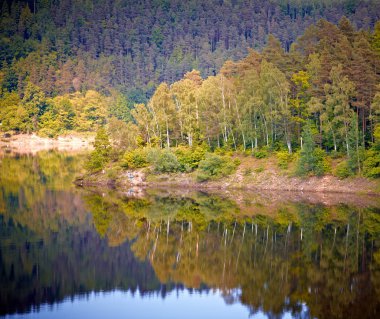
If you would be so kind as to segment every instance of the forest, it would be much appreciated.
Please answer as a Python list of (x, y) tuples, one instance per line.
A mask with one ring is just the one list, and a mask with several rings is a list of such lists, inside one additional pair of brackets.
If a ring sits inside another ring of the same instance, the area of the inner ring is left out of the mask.
[[(341, 175), (362, 174), (373, 177), (380, 176), (380, 129), (378, 125), (380, 110), (380, 9), (378, 1), (324, 1), (320, 0), (298, 1), (213, 1), (199, 3), (195, 0), (184, 3), (173, 1), (114, 1), (104, 4), (93, 1), (14, 1), (2, 1), (1, 22), (1, 64), (1, 127), (2, 131), (33, 132), (52, 137), (71, 131), (93, 132), (105, 127), (115, 150), (125, 158), (124, 166), (139, 166), (135, 159), (146, 162), (145, 155), (133, 153), (133, 149), (186, 147), (190, 149), (200, 148), (201, 157), (211, 151), (219, 150), (263, 157), (270, 152), (278, 152), (285, 166), (295, 153), (308, 173), (319, 175), (328, 172), (325, 156), (347, 158)], [(110, 159), (107, 138), (102, 137), (91, 169), (99, 169)], [(174, 164), (169, 170), (191, 170), (198, 167), (198, 161), (194, 160), (186, 166)], [(172, 154), (164, 154), (164, 158), (172, 158)]]
[(29, 81), (41, 88), (48, 97), (81, 91), (95, 90), (103, 94), (110, 94), (113, 88), (129, 98), (132, 107), (134, 103), (145, 103), (160, 82), (172, 83), (194, 68), (201, 72), (202, 77), (216, 74), (227, 59), (237, 60), (243, 58), (250, 48), (260, 50), (267, 42), (267, 35), (272, 34), (280, 40), (286, 51), (290, 50), (291, 45), (306, 28), (323, 18), (335, 24), (346, 15), (357, 29), (370, 30), (380, 17), (380, 3), (376, 0), (214, 0), (207, 1), (195, 0), (186, 1), (174, 0), (113, 0), (105, 2), (98, 0), (0, 0), (0, 65), (7, 80), (1, 85), (9, 90), (16, 90), (21, 97)]

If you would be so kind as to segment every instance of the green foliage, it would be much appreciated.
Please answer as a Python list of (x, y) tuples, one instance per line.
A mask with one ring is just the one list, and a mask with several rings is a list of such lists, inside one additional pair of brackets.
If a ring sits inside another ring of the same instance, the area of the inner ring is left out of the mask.
[(287, 169), (289, 164), (292, 161), (293, 157), (291, 153), (290, 155), (288, 151), (278, 151), (276, 154), (277, 162), (278, 166), (282, 169)]
[(138, 146), (143, 147), (143, 144), (139, 144), (140, 140), (138, 139), (140, 138), (138, 128), (134, 123), (130, 122), (127, 123), (114, 117), (110, 117), (107, 130), (110, 136), (114, 148), (121, 152), (125, 152), (126, 150), (130, 150), (135, 148)]
[(52, 98), (47, 98), (41, 88), (38, 87), (29, 81), (24, 91), (24, 95), (21, 100), (16, 92), (4, 93), (0, 98), (0, 103), (2, 107), (0, 110), (0, 119), (2, 123), (1, 130), (4, 131), (13, 130), (23, 132), (29, 132), (36, 131), (45, 136), (54, 137), (67, 131), (94, 131), (100, 126), (105, 124), (106, 122), (108, 104), (118, 103), (117, 101), (113, 102), (111, 98), (106, 97), (95, 91), (88, 91), (83, 94), (79, 93), (68, 95), (59, 96)]
[(91, 173), (97, 172), (103, 169), (107, 161), (106, 160), (101, 154), (95, 151), (93, 151), (90, 155), (88, 161), (87, 161), (85, 166), (87, 170)]
[(368, 177), (376, 178), (380, 177), (380, 125), (377, 125), (374, 133), (375, 141), (371, 149), (366, 152), (366, 158), (365, 158), (363, 167), (364, 175)]
[(96, 172), (102, 170), (109, 160), (111, 150), (111, 146), (109, 141), (108, 136), (104, 128), (100, 128), (97, 132), (95, 139), (94, 146), (94, 151), (90, 155), (86, 165), (87, 170), (91, 172)]
[(354, 175), (354, 174), (349, 165), (347, 161), (343, 161), (337, 165), (335, 169), (335, 174), (338, 178), (343, 179), (351, 176)]
[[(376, 10), (368, 10), (376, 0), (361, 1), (353, 11), (349, 10), (350, 17), (341, 19), (337, 26), (323, 19), (307, 28), (304, 35), (295, 40), (303, 32), (305, 17), (316, 17), (333, 8), (340, 17), (343, 13), (345, 5), (326, 5), (328, 1), (290, 1), (285, 11), (277, 10), (284, 7), (285, 1), (271, 3), (275, 20), (290, 16), (288, 25), (275, 24), (273, 33), (281, 36), (281, 41), (273, 35), (266, 37), (267, 27), (262, 16), (267, 10), (256, 11), (257, 3), (221, 1), (219, 6), (207, 2), (200, 6), (193, 2), (181, 5), (181, 19), (177, 19), (177, 6), (155, 0), (142, 11), (142, 6), (137, 3), (113, 2), (107, 10), (93, 10), (94, 1), (88, 0), (81, 11), (70, 3), (63, 8), (77, 23), (62, 24), (57, 14), (65, 2), (58, 1), (57, 6), (45, 5), (46, 1), (39, 2), (37, 12), (33, 12), (20, 0), (5, 9), (0, 22), (0, 103), (1, 131), (14, 130), (20, 132), (38, 132), (42, 135), (53, 137), (71, 130), (95, 132), (100, 126), (106, 126), (117, 155), (137, 147), (172, 148), (182, 171), (194, 171), (203, 159), (207, 148), (196, 146), (206, 142), (219, 155), (231, 155), (238, 150), (260, 159), (267, 157), (270, 152), (282, 150), (286, 146), (290, 153), (297, 152), (301, 143), (301, 133), (309, 120), (317, 126), (313, 141), (327, 152), (346, 152), (351, 171), (361, 174), (364, 163), (364, 147), (371, 144), (373, 123), (378, 123), (380, 112), (380, 75), (375, 67), (380, 64), (380, 24), (376, 23), (372, 31), (367, 31), (377, 17)], [(328, 166), (323, 154), (317, 150), (304, 153), (301, 159), (306, 166), (299, 169), (299, 174), (323, 174)], [(215, 31), (199, 15), (227, 9), (233, 20), (231, 27)], [(238, 31), (242, 27), (234, 25), (243, 8), (253, 15), (247, 20), (259, 22), (255, 27), (244, 25), (244, 37)], [(351, 22), (360, 19), (351, 13), (357, 9), (367, 13), (369, 19), (359, 23), (363, 30), (356, 30)], [(283, 153), (278, 153), (278, 165), (285, 170), (290, 159)], [(365, 175), (376, 163), (376, 156), (369, 152)], [(127, 26), (125, 37), (111, 31), (119, 25)], [(258, 29), (260, 35), (254, 39), (256, 50), (245, 51)], [(116, 23), (110, 28), (106, 12), (113, 12)], [(87, 31), (85, 45), (79, 40), (84, 23)], [(139, 18), (134, 22), (122, 13), (126, 11), (135, 13)], [(187, 46), (187, 31), (194, 37), (194, 46)], [(187, 145), (190, 149), (174, 149), (174, 145)], [(267, 6), (267, 1), (258, 0), (259, 5)], [(101, 28), (90, 28), (95, 24), (100, 24)], [(339, 18), (329, 15), (336, 22)], [(184, 34), (175, 30), (187, 30)]]
[(20, 106), (19, 107), (20, 99), (16, 92), (10, 93), (5, 93), (1, 100), (0, 116), (1, 122), (1, 131), (19, 130), (23, 126), (22, 119), (27, 116), (25, 109)]
[(264, 171), (265, 170), (263, 166), (261, 166), (257, 168), (253, 171), (256, 173), (260, 173)]
[(206, 153), (208, 149), (207, 145), (200, 145), (192, 148), (186, 147), (184, 146), (180, 146), (174, 149), (174, 152), (181, 166), (181, 170), (184, 171), (188, 172), (192, 171), (197, 168), (201, 160), (204, 159)]
[(329, 166), (326, 160), (326, 155), (325, 151), (315, 147), (315, 144), (311, 125), (309, 123), (304, 127), (303, 138), (304, 143), (302, 149), (301, 149), (297, 167), (297, 174), (301, 176), (310, 175), (314, 175), (321, 176), (329, 170)]
[(205, 146), (198, 146), (191, 148), (181, 146), (174, 149), (145, 148), (143, 149), (140, 148), (125, 152), (121, 163), (122, 167), (131, 169), (144, 167), (151, 165), (154, 172), (159, 173), (172, 173), (181, 171), (185, 172), (189, 172), (198, 167), (199, 163), (204, 157), (206, 150)]
[(121, 94), (117, 94), (117, 95), (114, 102), (110, 105), (109, 110), (109, 115), (114, 117), (125, 122), (128, 122), (132, 120), (132, 116), (131, 116), (127, 98)]
[(233, 160), (233, 162), (236, 167), (240, 166), (241, 162), (242, 161), (238, 158), (236, 156)]
[(366, 158), (364, 162), (364, 168), (363, 166), (364, 174), (365, 176), (369, 177), (376, 178), (380, 177), (380, 153), (373, 150), (368, 150), (366, 154)]
[(23, 126), (27, 132), (36, 131), (38, 127), (38, 122), (40, 117), (45, 111), (47, 107), (47, 101), (44, 93), (41, 88), (35, 85), (32, 82), (28, 82), (25, 90), (23, 98), (20, 104), (26, 110), (27, 117), (22, 119), (24, 125)]
[(362, 145), (362, 140), (358, 125), (358, 119), (356, 114), (351, 118), (350, 129), (348, 135), (348, 142), (349, 150), (348, 159), (347, 163), (351, 171), (355, 173), (357, 172), (361, 172), (365, 155), (365, 151)]
[(157, 173), (172, 173), (177, 172), (180, 170), (181, 166), (175, 154), (168, 149), (163, 149), (165, 150), (153, 150), (148, 154), (148, 158), (149, 162), (152, 166), (154, 171)]
[(264, 148), (254, 150), (253, 155), (254, 157), (258, 159), (262, 159), (268, 157), (268, 152), (267, 148), (264, 147)]
[(145, 149), (136, 149), (129, 151), (125, 152), (125, 153), (122, 159), (121, 165), (123, 168), (130, 169), (140, 168), (148, 166), (147, 153), (149, 152)]
[(101, 154), (104, 158), (108, 158), (111, 148), (111, 147), (107, 133), (105, 129), (103, 128), (99, 128), (96, 135), (94, 143), (95, 152), (96, 151)]
[(204, 160), (199, 163), (197, 178), (198, 181), (203, 182), (208, 180), (217, 179), (221, 177), (227, 176), (234, 172), (238, 165), (230, 157), (224, 156), (220, 156), (216, 154), (207, 153)]

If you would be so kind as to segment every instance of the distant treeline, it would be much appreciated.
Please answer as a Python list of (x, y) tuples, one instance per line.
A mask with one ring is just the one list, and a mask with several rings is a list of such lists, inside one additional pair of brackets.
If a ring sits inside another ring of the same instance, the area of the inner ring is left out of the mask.
[(113, 1), (85, 0), (40, 0), (18, 1), (0, 0), (0, 64), (5, 80), (1, 86), (11, 91), (16, 90), (22, 96), (28, 81), (40, 87), (48, 97), (92, 89), (109, 95), (111, 89), (115, 89), (128, 96), (132, 103), (145, 102), (152, 94), (157, 84), (164, 81), (170, 83), (180, 79), (188, 70), (199, 69), (203, 77), (216, 74), (227, 59), (237, 60), (246, 56), (248, 48), (261, 49), (267, 42), (267, 36), (272, 33), (279, 39), (285, 50), (289, 51), (293, 42), (312, 24), (322, 18), (336, 24), (345, 14), (356, 28), (369, 31), (380, 17), (380, 2), (376, 0), (257, 0), (253, 1), (239, 0), (226, 1), (220, 0), (203, 1), (197, 0), (186, 1), (176, 0), (147, 0), (139, 1), (129, 0)]

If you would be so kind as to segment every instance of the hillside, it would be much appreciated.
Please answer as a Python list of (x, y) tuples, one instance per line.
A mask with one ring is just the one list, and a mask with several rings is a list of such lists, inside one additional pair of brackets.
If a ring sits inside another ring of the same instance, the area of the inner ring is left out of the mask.
[(258, 1), (181, 2), (171, 1), (121, 1), (103, 3), (94, 1), (70, 1), (3, 2), (1, 19), (2, 31), (2, 57), (0, 107), (1, 131), (17, 133), (36, 133), (46, 137), (98, 131), (94, 150), (88, 164), (89, 171), (100, 171), (110, 162), (119, 162), (123, 166), (153, 165), (170, 162), (169, 172), (191, 172), (197, 170), (203, 161), (230, 165), (228, 157), (217, 158), (218, 154), (241, 154), (258, 158), (276, 155), (284, 165), (297, 158), (297, 174), (301, 176), (320, 176), (330, 173), (332, 160), (342, 159), (336, 173), (340, 177), (356, 176), (380, 177), (380, 29), (378, 1), (285, 1)]
[(231, 1), (215, 0), (208, 1), (152, 0), (135, 1), (131, 0), (115, 1), (83, 0), (40, 0), (18, 1), (1, 0), (0, 39), (0, 62), (4, 78), (2, 87), (10, 91), (16, 90), (21, 96), (28, 80), (40, 88), (48, 97), (92, 89), (107, 95), (114, 89), (127, 96), (132, 107), (134, 103), (146, 102), (160, 82), (174, 82), (193, 69), (198, 69), (203, 77), (216, 74), (227, 59), (235, 60), (243, 58), (248, 52), (248, 47), (260, 51), (267, 43), (267, 35), (272, 34), (279, 39), (283, 48), (288, 52), (297, 38), (310, 26), (322, 18), (335, 24), (344, 16), (348, 17), (356, 29), (371, 30), (380, 16), (380, 3), (376, 0), (309, 0), (305, 1), (291, 0), (235, 0)]

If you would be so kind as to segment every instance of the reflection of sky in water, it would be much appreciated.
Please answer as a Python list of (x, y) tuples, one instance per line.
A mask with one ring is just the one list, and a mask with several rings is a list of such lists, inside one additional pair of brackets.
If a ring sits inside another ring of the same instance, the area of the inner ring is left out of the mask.
[[(168, 293), (164, 299), (157, 294), (153, 294), (142, 297), (139, 293), (135, 293), (118, 291), (103, 293), (92, 293), (88, 295), (74, 298), (74, 300), (68, 299), (59, 304), (51, 305), (44, 305), (40, 307), (39, 311), (35, 310), (28, 314), (7, 316), (4, 318), (25, 318), (29, 319), (36, 318), (40, 319), (47, 318), (109, 318), (160, 318), (164, 319), (191, 318), (216, 318), (220, 319), (227, 318), (248, 318), (263, 319), (268, 317), (260, 311), (250, 315), (249, 309), (238, 302), (227, 304), (224, 299), (221, 291), (205, 293), (191, 292), (185, 290), (183, 291), (175, 291)], [(285, 312), (282, 318), (292, 318), (291, 313)], [(303, 313), (307, 314), (307, 308), (303, 304)], [(235, 290), (234, 297), (238, 296), (239, 292)]]

